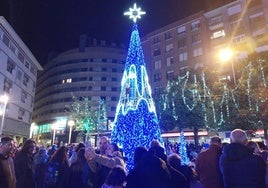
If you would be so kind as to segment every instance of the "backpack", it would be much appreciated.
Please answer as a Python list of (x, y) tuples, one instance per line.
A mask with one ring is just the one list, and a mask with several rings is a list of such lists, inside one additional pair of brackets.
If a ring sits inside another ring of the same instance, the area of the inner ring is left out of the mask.
[(50, 185), (54, 185), (58, 182), (59, 168), (59, 163), (55, 162), (49, 162), (47, 165), (47, 167), (44, 180), (45, 184)]

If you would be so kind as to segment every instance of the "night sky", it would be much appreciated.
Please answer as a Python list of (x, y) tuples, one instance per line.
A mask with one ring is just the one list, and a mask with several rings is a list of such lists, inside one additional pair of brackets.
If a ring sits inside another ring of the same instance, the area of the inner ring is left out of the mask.
[(140, 33), (141, 37), (154, 30), (187, 16), (200, 10), (209, 10), (233, 0), (139, 0), (135, 1), (131, 0), (22, 0), (0, 0), (0, 15), (5, 17), (42, 65), (45, 65), (48, 52), (60, 52), (77, 47), (79, 42), (79, 35), (86, 34), (90, 37), (98, 40), (105, 40), (109, 42), (123, 43), (127, 46), (129, 42), (129, 38), (131, 33), (132, 23), (127, 16), (124, 16), (123, 13), (136, 2), (138, 7), (147, 12), (138, 23)]

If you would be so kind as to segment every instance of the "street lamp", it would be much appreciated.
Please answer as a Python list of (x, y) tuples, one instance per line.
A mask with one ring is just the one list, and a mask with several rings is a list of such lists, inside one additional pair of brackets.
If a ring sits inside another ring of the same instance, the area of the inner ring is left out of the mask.
[(2, 135), (4, 122), (4, 118), (6, 110), (6, 106), (9, 99), (7, 95), (3, 95), (1, 96), (0, 97), (0, 101), (2, 104), (2, 109), (0, 113), (1, 113), (0, 115), (2, 115), (2, 119), (0, 129), (0, 138)]
[(32, 124), (31, 122), (30, 133), (29, 137), (33, 139), (35, 130), (39, 129), (38, 128), (38, 126), (33, 122)]
[(71, 142), (72, 131), (72, 127), (75, 125), (75, 121), (73, 120), (68, 120), (68, 122), (67, 123), (70, 128), (69, 131), (69, 137), (68, 144), (72, 143)]
[(53, 145), (55, 141), (55, 137), (56, 131), (58, 127), (57, 121), (56, 123), (52, 124), (52, 127), (51, 127), (53, 130), (53, 134), (52, 141), (51, 145)]
[(237, 85), (235, 73), (233, 61), (233, 52), (230, 48), (226, 48), (221, 50), (220, 49), (219, 56), (220, 60), (223, 62), (231, 61), (232, 71), (233, 79), (235, 87)]

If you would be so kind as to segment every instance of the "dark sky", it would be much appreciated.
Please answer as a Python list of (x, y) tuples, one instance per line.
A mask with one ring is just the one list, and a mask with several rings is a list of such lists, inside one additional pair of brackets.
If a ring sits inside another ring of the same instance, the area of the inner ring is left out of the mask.
[(139, 0), (135, 1), (131, 0), (0, 0), (0, 15), (2, 15), (7, 19), (41, 64), (45, 64), (48, 52), (53, 51), (59, 52), (77, 47), (80, 34), (86, 34), (90, 37), (110, 42), (123, 43), (128, 46), (132, 23), (123, 13), (133, 6), (134, 2), (146, 12), (142, 19), (138, 23), (141, 37), (152, 31), (195, 12), (203, 9), (208, 10), (234, 0)]

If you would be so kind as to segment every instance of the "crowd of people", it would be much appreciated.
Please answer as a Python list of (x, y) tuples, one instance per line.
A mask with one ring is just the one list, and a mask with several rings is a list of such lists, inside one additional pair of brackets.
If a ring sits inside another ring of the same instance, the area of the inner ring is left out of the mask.
[(86, 143), (80, 143), (76, 145), (64, 146), (57, 147), (56, 144), (48, 148), (38, 146), (34, 140), (26, 140), (20, 148), (15, 147), (14, 140), (10, 137), (2, 137), (0, 144), (0, 187), (3, 188), (225, 188), (263, 188), (268, 187), (266, 179), (267, 161), (268, 153), (264, 144), (261, 145), (255, 142), (248, 140), (246, 132), (240, 129), (236, 129), (231, 132), (229, 144), (223, 144), (219, 136), (214, 136), (210, 138), (209, 147), (203, 149), (192, 156), (190, 165), (182, 163), (181, 158), (176, 149), (172, 149), (169, 144), (167, 149), (163, 147), (158, 140), (152, 140), (150, 148), (146, 148), (143, 146), (136, 147), (133, 154), (134, 158), (134, 165), (133, 169), (127, 169), (125, 164), (127, 159), (123, 158), (123, 153), (116, 143), (110, 143), (108, 137), (101, 137), (98, 148), (92, 148)]

